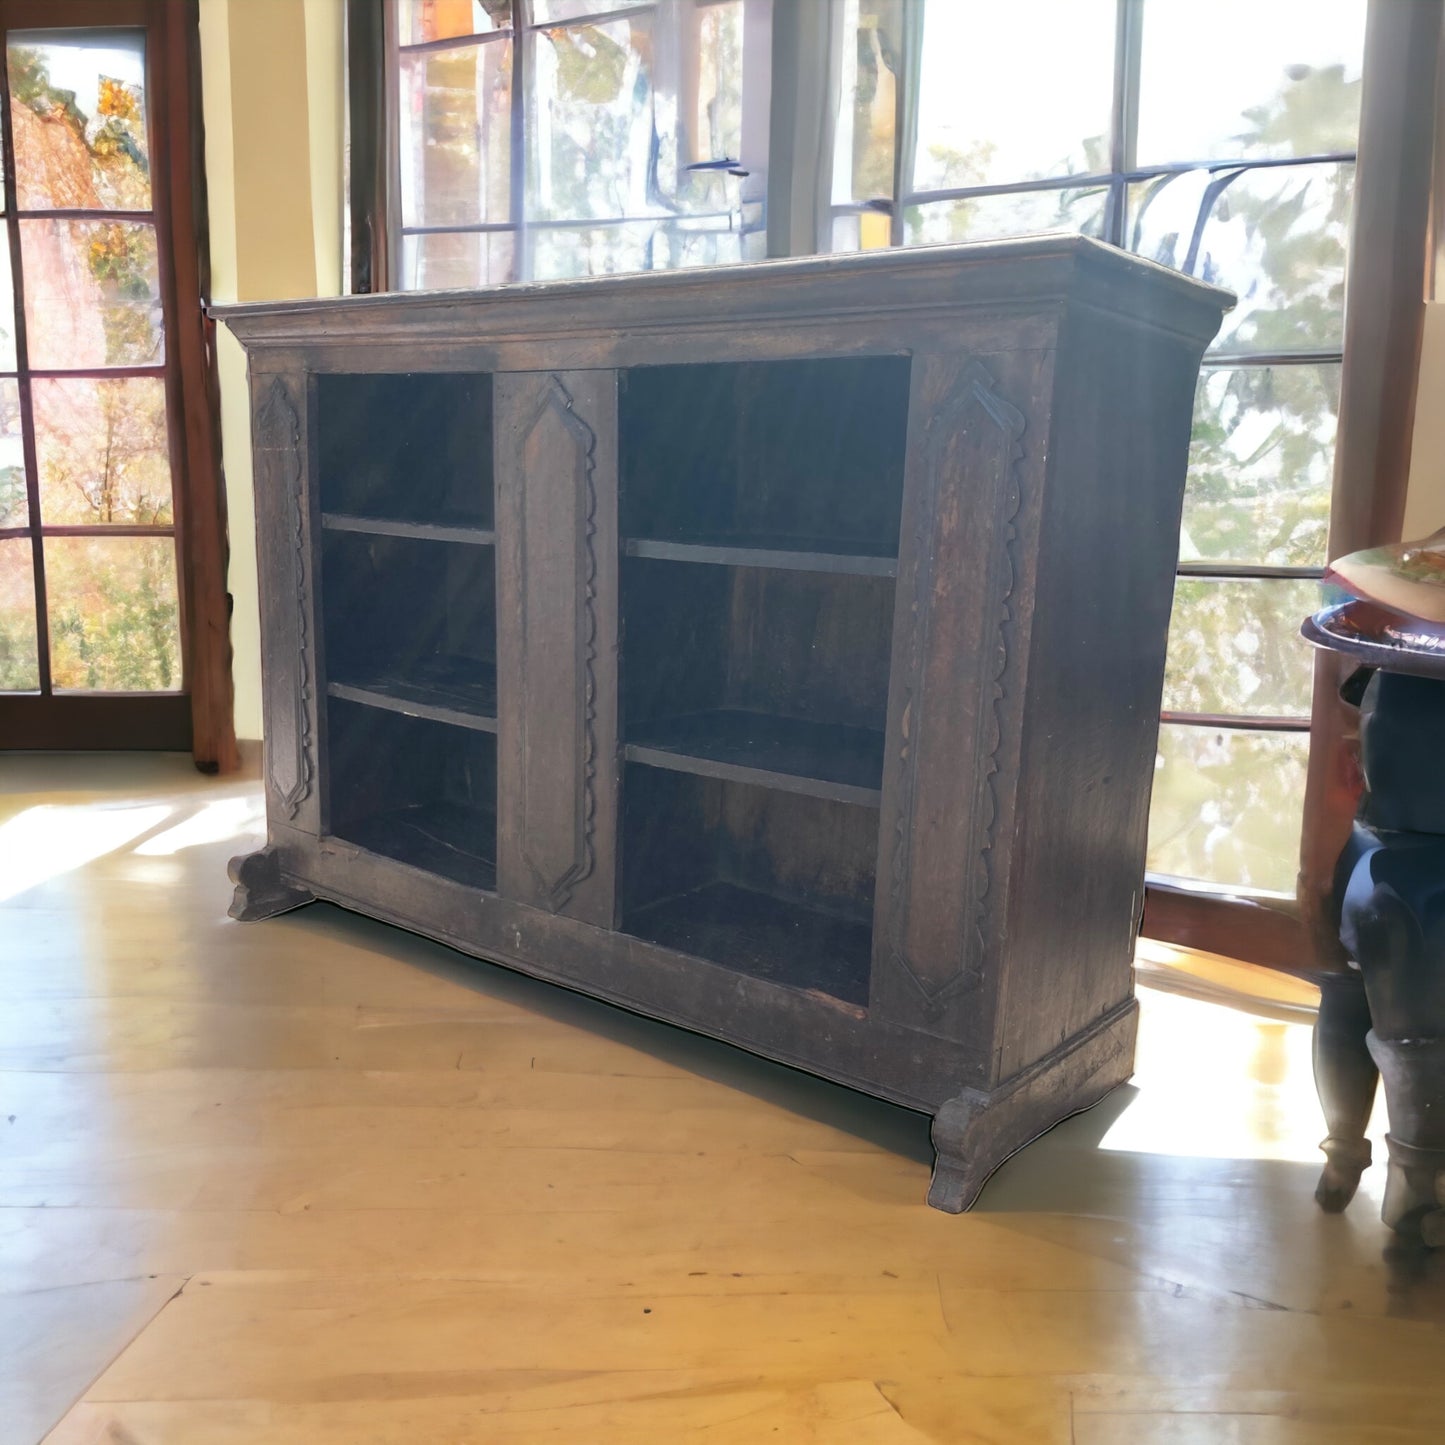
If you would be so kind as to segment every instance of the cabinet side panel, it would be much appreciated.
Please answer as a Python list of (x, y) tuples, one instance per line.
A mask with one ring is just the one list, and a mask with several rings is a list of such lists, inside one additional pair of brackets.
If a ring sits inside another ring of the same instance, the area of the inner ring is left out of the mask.
[(617, 628), (618, 604), (616, 374), (610, 371), (499, 374), (494, 402), (498, 551), (498, 889), (507, 897), (552, 912), (610, 928), (615, 913), (615, 841), (619, 768), (617, 741)]
[(307, 389), (304, 374), (252, 372), (251, 381), (253, 464), (256, 508), (258, 574), (261, 618), (265, 779), (268, 817), (312, 834), (319, 831), (317, 772), (317, 655), (311, 515), (306, 478), (309, 454)]
[(1051, 456), (1041, 539), (1018, 800), (1008, 961), (997, 1040), (997, 1068), (1005, 1078), (1041, 1058), (1131, 996), (1133, 943), (1142, 894), (1148, 816), (1194, 396), (1200, 347), (1118, 317), (1077, 306), (1066, 319), (1061, 334)]
[(979, 1070), (985, 1069), (1004, 934), (1004, 905), (1011, 889), (1008, 872), (1040, 499), (1046, 459), (1051, 351), (1029, 350), (969, 356), (966, 336), (960, 348), (915, 354), (881, 814), (871, 1010), (883, 1020), (978, 1046)]

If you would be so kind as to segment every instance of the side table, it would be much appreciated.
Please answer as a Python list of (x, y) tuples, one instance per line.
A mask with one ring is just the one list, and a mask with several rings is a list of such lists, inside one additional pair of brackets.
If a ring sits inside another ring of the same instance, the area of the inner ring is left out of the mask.
[(1328, 1157), (1316, 1198), (1329, 1211), (1345, 1208), (1371, 1155), (1365, 1132), (1379, 1079), (1383, 1081), (1390, 1124), (1388, 1174), (1382, 1212), (1386, 1225), (1436, 1246), (1445, 1245), (1445, 650), (1410, 645), (1398, 635), (1387, 640), (1359, 622), (1369, 604), (1347, 603), (1317, 612), (1301, 629), (1306, 641), (1348, 655), (1361, 665), (1343, 689), (1346, 699), (1360, 707), (1360, 759), (1365, 789), (1352, 833), (1336, 869), (1334, 894), (1342, 941), (1353, 971), (1324, 979), (1315, 1039), (1316, 1077), (1329, 1134), (1322, 1147)]

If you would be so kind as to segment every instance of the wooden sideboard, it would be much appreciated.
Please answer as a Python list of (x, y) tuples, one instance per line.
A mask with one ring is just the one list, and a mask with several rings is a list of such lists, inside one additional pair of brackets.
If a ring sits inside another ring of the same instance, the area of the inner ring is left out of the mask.
[(1228, 295), (1091, 241), (1063, 236), (460, 293), (404, 294), (217, 308), (248, 351), (263, 629), (267, 846), (233, 863), (234, 917), (251, 921), (323, 897), (493, 960), (930, 1113), (937, 1156), (929, 1202), (959, 1211), (1007, 1154), (1129, 1077), (1136, 1029), (1131, 969), (1194, 387)]

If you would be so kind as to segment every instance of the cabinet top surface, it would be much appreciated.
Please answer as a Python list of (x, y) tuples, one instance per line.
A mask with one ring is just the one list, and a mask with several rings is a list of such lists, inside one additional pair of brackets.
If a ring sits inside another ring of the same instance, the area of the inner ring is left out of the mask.
[(213, 305), (208, 310), (249, 346), (368, 341), (416, 334), (419, 327), (435, 339), (459, 341), (712, 323), (782, 325), (801, 315), (885, 315), (1043, 304), (1076, 298), (1207, 342), (1234, 301), (1232, 294), (1087, 237), (1059, 234), (1006, 240), (757, 262), (738, 265), (506, 285), (484, 290), (402, 292)]

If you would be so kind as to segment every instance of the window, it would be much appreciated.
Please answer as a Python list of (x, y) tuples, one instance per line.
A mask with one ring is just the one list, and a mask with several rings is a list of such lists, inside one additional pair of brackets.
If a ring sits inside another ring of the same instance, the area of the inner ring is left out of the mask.
[[(172, 203), (190, 204), (188, 146), (174, 147), (162, 124), (168, 93), (187, 99), (185, 12), (156, 22), (153, 7), (123, 1), (104, 10), (105, 24), (56, 28), (101, 14), (94, 6), (0, 0), (3, 49), (4, 246), (0, 248), (0, 734), (10, 746), (197, 747), (200, 762), (225, 767), (234, 762), (224, 624), (223, 561), (203, 577), (178, 565), (183, 526), (223, 558), (216, 477), (189, 448), (206, 428), (206, 367), (198, 293), (190, 294), (188, 321), (178, 324), (177, 241), (194, 240), (189, 213), (174, 227)], [(194, 474), (201, 487), (188, 509), (185, 481)], [(194, 248), (185, 275), (198, 287)], [(193, 726), (197, 701), (208, 712), (200, 728)], [(201, 414), (187, 437), (187, 406)], [(187, 631), (206, 642), (187, 652)]]
[[(1311, 663), (1295, 629), (1316, 603), (1326, 548), (1341, 369), (1344, 278), (1361, 90), (1366, 0), (1219, 0), (1202, 10), (1167, 0), (839, 0), (777, 12), (799, 32), (788, 54), (767, 52), (765, 0), (667, 0), (595, 10), (588, 0), (402, 0), (392, 52), (400, 100), (401, 285), (459, 285), (750, 258), (762, 254), (768, 67), (803, 129), (774, 137), (775, 193), (809, 194), (788, 164), (820, 169), (816, 208), (769, 249), (853, 250), (1069, 230), (1089, 235), (1235, 290), (1240, 300), (1206, 359), (1198, 391), (1149, 847), (1150, 872), (1235, 891), (1293, 894), (1309, 741)], [(805, 134), (815, 93), (824, 131)]]
[(1150, 838), (1149, 869), (1232, 888), (1294, 894), (1308, 745), (1312, 663), (1295, 630), (1317, 601), (1326, 544), (1341, 361), (1345, 256), (1359, 114), (1365, 0), (1220, 0), (1203, 10), (1163, 0), (1043, 0), (1000, 7), (946, 0), (841, 0), (845, 28), (830, 226), (834, 250), (999, 237), (1061, 229), (1092, 235), (1233, 290), (1240, 296), (1205, 362), (1197, 397)]
[(763, 255), (767, 100), (765, 67), (769, 6), (751, 0), (401, 0), (387, 14), (396, 114), (397, 282), (401, 289), (458, 287), (746, 260)]

